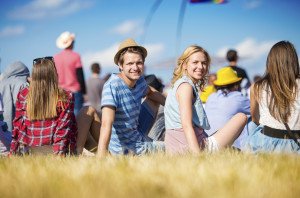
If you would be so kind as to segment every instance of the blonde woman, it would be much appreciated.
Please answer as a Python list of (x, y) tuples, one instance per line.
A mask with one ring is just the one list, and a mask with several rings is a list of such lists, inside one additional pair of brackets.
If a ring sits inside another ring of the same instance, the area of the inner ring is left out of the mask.
[(209, 70), (210, 62), (210, 56), (202, 47), (194, 45), (187, 48), (179, 58), (177, 62), (177, 66), (174, 71), (172, 81), (172, 88), (168, 93), (165, 106), (165, 119), (166, 127), (165, 144), (167, 153), (185, 153), (187, 152), (198, 153), (205, 149), (209, 151), (215, 151), (231, 145), (243, 129), (246, 123), (247, 118), (245, 114), (239, 113), (235, 115), (218, 131), (213, 135), (208, 138), (207, 134), (203, 131), (210, 128), (208, 120), (199, 97), (198, 89), (203, 90), (205, 83), (205, 78)]
[[(300, 145), (299, 141), (300, 137), (300, 73), (298, 56), (293, 44), (287, 41), (280, 41), (273, 46), (268, 54), (265, 73), (263, 77), (252, 85), (250, 94), (251, 98), (250, 108), (253, 122), (260, 125), (249, 138), (247, 146), (252, 151), (257, 152), (261, 151), (266, 152), (291, 152), (300, 154)], [(287, 131), (289, 127), (290, 133)]]
[(64, 155), (68, 153), (74, 153), (76, 150), (76, 141), (77, 129), (76, 122), (73, 110), (74, 108), (74, 100), (71, 92), (58, 88), (58, 77), (54, 62), (52, 57), (44, 57), (42, 58), (33, 59), (33, 65), (30, 85), (22, 88), (20, 90), (17, 97), (15, 118), (13, 122), (12, 139), (11, 148), (10, 150), (11, 154), (26, 153), (35, 153), (48, 154), (52, 153), (60, 155)]

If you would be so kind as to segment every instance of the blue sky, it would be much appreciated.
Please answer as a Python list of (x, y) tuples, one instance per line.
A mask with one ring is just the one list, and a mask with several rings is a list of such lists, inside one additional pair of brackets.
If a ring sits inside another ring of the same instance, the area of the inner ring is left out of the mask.
[(177, 47), (176, 35), (179, 12), (182, 0), (163, 0), (153, 16), (147, 29), (143, 29), (145, 20), (156, 0), (27, 0), (0, 0), (0, 42), (1, 72), (9, 64), (17, 60), (21, 60), (31, 69), (33, 59), (37, 57), (49, 56), (59, 52), (55, 45), (56, 39), (62, 31), (70, 31), (76, 34), (75, 50), (81, 54), (86, 78), (90, 75), (89, 67), (92, 62), (100, 62), (103, 68), (103, 75), (108, 72), (118, 72), (117, 66), (113, 62), (113, 57), (120, 42), (124, 39), (130, 37), (135, 38), (137, 42), (142, 42), (141, 36), (145, 35), (145, 39), (142, 44), (148, 49), (149, 55), (146, 60), (146, 74), (155, 73), (166, 83), (171, 79), (176, 57), (188, 46), (192, 44), (197, 44), (207, 49), (213, 59), (211, 69), (212, 73), (226, 64), (225, 55), (228, 48), (233, 48), (237, 49), (241, 58), (239, 64), (246, 69), (251, 78), (256, 74), (263, 74), (267, 55), (272, 45), (281, 40), (289, 40), (294, 44), (298, 52), (300, 51), (300, 15), (299, 8), (300, 2), (296, 0), (230, 0), (225, 4), (218, 5), (213, 3), (187, 4), (182, 26), (180, 47)]

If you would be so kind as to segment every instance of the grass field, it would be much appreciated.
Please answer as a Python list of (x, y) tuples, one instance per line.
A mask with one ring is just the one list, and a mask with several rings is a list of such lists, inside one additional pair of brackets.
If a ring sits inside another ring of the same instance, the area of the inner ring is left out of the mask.
[(100, 159), (93, 157), (74, 157), (68, 158), (33, 156), (5, 158), (0, 158), (0, 197), (116, 197), (141, 197), (145, 198), (166, 197), (176, 198), (187, 197), (282, 197), (300, 197), (300, 157), (295, 155), (287, 155), (265, 154), (255, 155), (236, 152), (237, 151), (228, 150), (215, 154), (204, 153), (198, 156), (189, 155), (183, 156), (168, 156), (163, 154), (151, 155), (140, 157), (129, 156), (123, 157), (109, 157), (105, 159)]

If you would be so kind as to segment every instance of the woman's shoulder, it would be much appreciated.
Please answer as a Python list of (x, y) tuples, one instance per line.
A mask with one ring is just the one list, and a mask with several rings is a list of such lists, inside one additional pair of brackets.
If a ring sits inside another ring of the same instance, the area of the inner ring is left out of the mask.
[(174, 84), (174, 88), (177, 89), (181, 84), (186, 83), (191, 84), (189, 85), (193, 86), (193, 84), (190, 79), (190, 78), (186, 76), (183, 76), (177, 80)]

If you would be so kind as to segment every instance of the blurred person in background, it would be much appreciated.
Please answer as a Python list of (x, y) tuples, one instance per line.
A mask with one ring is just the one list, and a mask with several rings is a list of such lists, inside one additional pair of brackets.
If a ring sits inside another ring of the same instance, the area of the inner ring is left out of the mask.
[(8, 132), (7, 123), (4, 121), (3, 116), (3, 111), (4, 111), (2, 99), (1, 92), (0, 95), (0, 156), (7, 156), (9, 153), (11, 141), (12, 140), (11, 136), (11, 132), (9, 130)]
[(20, 61), (16, 61), (6, 67), (5, 71), (1, 74), (2, 78), (0, 82), (0, 94), (2, 95), (3, 107), (4, 107), (3, 118), (7, 125), (8, 129), (8, 131), (12, 132), (13, 125), (12, 123), (15, 116), (16, 106), (15, 106), (17, 99), (17, 95), (21, 87), (26, 85), (30, 74), (29, 70), (26, 65), (22, 62)]
[(57, 70), (59, 81), (59, 86), (64, 89), (70, 91), (74, 94), (75, 101), (74, 110), (76, 116), (83, 105), (84, 101), (84, 96), (86, 93), (85, 83), (83, 71), (82, 66), (81, 58), (79, 54), (73, 51), (75, 43), (75, 34), (66, 31), (59, 36), (56, 41), (56, 45), (59, 49), (63, 50), (54, 56), (55, 65)]
[(208, 82), (206, 86), (205, 86), (203, 91), (200, 94), (200, 98), (205, 108), (205, 103), (206, 103), (208, 98), (212, 93), (216, 92), (216, 89), (213, 83), (217, 78), (216, 74), (213, 73), (208, 75)]
[[(97, 151), (98, 143), (100, 135), (101, 123), (101, 110), (97, 109), (92, 106), (86, 106), (80, 109), (80, 111), (76, 117), (77, 124), (78, 128), (77, 143), (77, 154), (81, 154), (87, 156), (94, 156)], [(109, 78), (110, 78), (111, 74), (106, 74), (102, 80), (104, 84)], [(93, 66), (97, 68), (99, 67), (97, 66)]]
[[(147, 108), (146, 102), (147, 103), (153, 103), (151, 106), (156, 110), (154, 111), (158, 113), (154, 115), (153, 116), (152, 114), (150, 119), (147, 120), (151, 120), (154, 122), (151, 124), (147, 123), (148, 129), (144, 131), (145, 133), (146, 138), (150, 138), (152, 140), (159, 141), (157, 140), (162, 141), (164, 140), (165, 130), (164, 108), (164, 106), (157, 103), (154, 103), (150, 100), (149, 99), (145, 99), (142, 103), (141, 110), (143, 110), (143, 108)], [(148, 85), (149, 86), (157, 91), (163, 94), (163, 90), (164, 86), (161, 81), (161, 80), (157, 78), (154, 74), (150, 74), (145, 76), (145, 79)], [(141, 119), (147, 119), (141, 114), (140, 113), (139, 119), (139, 123), (143, 123)]]
[(242, 78), (241, 85), (241, 91), (244, 96), (248, 95), (247, 94), (247, 89), (251, 86), (251, 82), (247, 74), (246, 70), (237, 65), (239, 57), (237, 51), (233, 49), (231, 49), (227, 51), (227, 53), (226, 57), (229, 63), (229, 67), (230, 67), (235, 71), (236, 71), (238, 77), (241, 78)]
[(104, 80), (99, 78), (99, 76), (101, 72), (101, 67), (99, 63), (93, 63), (91, 66), (92, 75), (91, 76), (87, 81), (86, 84), (88, 100), (89, 104), (95, 108), (100, 114), (101, 111), (101, 99), (104, 82)]

